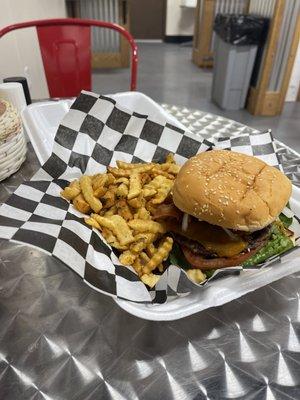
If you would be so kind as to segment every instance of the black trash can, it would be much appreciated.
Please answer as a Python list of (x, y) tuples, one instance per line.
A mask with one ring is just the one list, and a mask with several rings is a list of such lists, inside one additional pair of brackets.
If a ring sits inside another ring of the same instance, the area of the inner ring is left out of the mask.
[(212, 92), (212, 99), (217, 105), (226, 110), (236, 110), (244, 108), (251, 77), (257, 56), (258, 48), (260, 48), (260, 53), (266, 38), (270, 19), (249, 15), (225, 14), (218, 14), (215, 19), (214, 30), (216, 34), (214, 46), (214, 66)]

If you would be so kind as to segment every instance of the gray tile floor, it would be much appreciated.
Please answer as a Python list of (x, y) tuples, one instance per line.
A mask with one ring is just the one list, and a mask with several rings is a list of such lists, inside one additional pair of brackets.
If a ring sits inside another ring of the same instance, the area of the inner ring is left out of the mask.
[[(158, 102), (178, 105), (210, 112), (225, 116), (250, 126), (263, 130), (268, 128), (272, 129), (275, 137), (284, 142), (294, 149), (300, 152), (300, 102), (286, 103), (282, 116), (274, 117), (255, 117), (245, 110), (235, 111), (224, 111), (210, 101), (210, 92), (212, 80), (212, 71), (198, 68), (191, 61), (192, 48), (185, 45), (158, 43), (153, 44), (147, 43), (139, 43), (138, 90), (148, 95)], [(94, 71), (93, 78), (93, 90), (99, 93), (111, 93), (129, 90), (129, 69), (115, 69), (113, 70), (102, 70)]]

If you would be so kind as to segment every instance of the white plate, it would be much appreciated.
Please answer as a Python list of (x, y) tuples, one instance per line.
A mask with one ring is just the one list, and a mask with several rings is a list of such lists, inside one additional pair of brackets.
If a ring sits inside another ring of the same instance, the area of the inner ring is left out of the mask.
[[(22, 114), (22, 119), (28, 136), (39, 160), (42, 166), (51, 154), (55, 135), (60, 122), (68, 111), (71, 105), (74, 100), (61, 100), (57, 101), (47, 101), (34, 103), (26, 107)], [(113, 98), (121, 105), (137, 112), (141, 114), (145, 114), (163, 124), (167, 122), (171, 123), (183, 129), (187, 129), (184, 126), (149, 97), (139, 92), (124, 92), (111, 95), (107, 95)]]

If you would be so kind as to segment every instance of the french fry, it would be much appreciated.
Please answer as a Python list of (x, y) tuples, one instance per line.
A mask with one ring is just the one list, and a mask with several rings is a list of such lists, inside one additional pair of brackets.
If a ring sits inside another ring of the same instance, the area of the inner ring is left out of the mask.
[(100, 200), (94, 196), (91, 177), (86, 175), (83, 175), (80, 179), (80, 185), (82, 192), (84, 198), (89, 205), (92, 210), (97, 213), (102, 209), (102, 204)]
[(119, 215), (125, 219), (127, 221), (133, 219), (133, 216), (131, 211), (125, 199), (121, 199), (123, 200), (119, 200), (117, 204), (118, 215)]
[(85, 218), (85, 223), (97, 229), (100, 229), (101, 228), (97, 221), (94, 218), (90, 217), (89, 218)]
[(140, 167), (141, 164), (135, 163), (129, 163), (122, 161), (118, 160), (117, 162), (116, 160), (116, 163), (119, 169), (130, 170), (130, 169), (134, 169)]
[(109, 173), (107, 175), (107, 183), (108, 187), (110, 185), (115, 184), (116, 179), (113, 174)]
[(173, 153), (169, 153), (166, 158), (165, 163), (171, 164), (175, 164), (174, 155)]
[(116, 179), (115, 183), (117, 183), (115, 184), (123, 183), (128, 186), (129, 184), (129, 179), (125, 177), (123, 177)]
[(152, 197), (157, 194), (157, 190), (153, 188), (149, 188), (145, 187), (147, 188), (144, 187), (142, 191), (143, 195), (143, 196), (147, 198)]
[(126, 250), (119, 256), (119, 260), (122, 264), (126, 266), (127, 265), (133, 265), (134, 262), (138, 256), (137, 254), (130, 251), (131, 250)]
[(145, 249), (146, 249), (149, 244), (155, 240), (155, 234), (151, 233), (140, 233), (142, 234), (137, 234), (134, 239), (135, 239), (134, 243), (131, 244), (130, 248), (133, 252), (138, 253), (139, 253)]
[(73, 204), (76, 209), (81, 212), (85, 214), (87, 214), (89, 213), (91, 209), (90, 210), (90, 205), (86, 202), (82, 194), (81, 193), (75, 197), (73, 201)]
[(92, 183), (94, 183), (94, 181), (98, 179), (100, 176), (105, 175), (101, 173), (96, 173), (98, 174), (91, 175)]
[(141, 208), (137, 210), (137, 211), (134, 215), (134, 219), (150, 220), (151, 218), (150, 212), (144, 207), (141, 207)]
[(139, 164), (139, 166), (135, 168), (134, 167), (135, 172), (142, 174), (143, 173), (151, 171), (154, 167), (154, 164), (148, 163), (150, 164)]
[(131, 171), (129, 170), (119, 169), (115, 167), (107, 167), (107, 169), (115, 178), (128, 177), (130, 176)]
[(147, 246), (146, 251), (147, 255), (151, 258), (155, 253), (157, 250), (154, 245), (155, 244), (151, 243)]
[(170, 237), (166, 237), (159, 246), (156, 252), (155, 253), (151, 258), (147, 264), (143, 269), (143, 274), (148, 274), (152, 271), (160, 264), (167, 259), (173, 245), (173, 239)]
[(124, 219), (120, 216), (118, 215), (114, 215), (107, 217), (102, 217), (96, 214), (93, 214), (92, 217), (96, 219), (100, 226), (106, 227), (106, 228), (110, 229), (117, 238), (122, 247), (123, 246), (128, 245), (134, 241), (134, 238), (130, 229), (128, 225)]
[(62, 197), (63, 197), (68, 200), (72, 200), (77, 196), (80, 194), (81, 190), (78, 180), (74, 180), (76, 181), (71, 182), (69, 186), (68, 186), (60, 193)]
[(117, 214), (117, 207), (118, 206), (114, 205), (112, 207), (107, 210), (108, 209), (104, 210), (106, 209), (102, 210), (106, 212), (103, 213), (103, 216), (107, 217), (110, 216)]
[(93, 179), (92, 177), (92, 182), (93, 190), (96, 191), (96, 189), (101, 188), (99, 187), (104, 187), (108, 179), (108, 178), (107, 174), (96, 174), (98, 175), (94, 175)]
[(181, 167), (179, 165), (175, 164), (170, 164), (169, 169), (168, 167), (168, 171), (170, 174), (177, 175), (180, 170)]
[(116, 243), (117, 241), (117, 239), (113, 234), (108, 228), (102, 227), (100, 225), (100, 227), (102, 230), (102, 234), (106, 241), (111, 244), (112, 243)]
[(102, 234), (106, 241), (113, 247), (121, 251), (127, 250), (127, 246), (123, 246), (119, 243), (117, 239), (113, 234), (108, 228), (102, 228)]
[(139, 209), (143, 207), (144, 207), (145, 203), (145, 199), (144, 201), (143, 197), (139, 196), (138, 198), (134, 198), (130, 200), (127, 201), (130, 206), (134, 208)]
[(160, 187), (163, 183), (164, 184), (166, 178), (164, 176), (160, 175), (159, 175), (154, 178), (147, 184), (145, 185), (143, 189), (151, 189), (151, 190), (155, 189), (157, 191)]
[(198, 284), (206, 280), (206, 275), (199, 269), (190, 269), (186, 271), (187, 275), (188, 275), (189, 279)]
[(115, 204), (116, 190), (116, 188), (110, 186), (104, 196), (102, 196), (101, 200), (103, 204), (103, 208), (105, 208), (107, 209), (111, 207)]
[[(164, 163), (157, 166), (157, 169), (151, 171), (154, 172), (163, 171), (168, 173), (170, 174), (177, 175), (181, 167), (177, 164), (168, 163)], [(174, 179), (174, 177), (171, 178)]]
[[(125, 183), (121, 183), (116, 190), (116, 196), (120, 198), (124, 198), (127, 197), (128, 193), (128, 187)], [(123, 179), (122, 177), (121, 179)]]
[(106, 193), (108, 189), (107, 188), (103, 186), (99, 186), (98, 188), (94, 189), (94, 192), (93, 193), (95, 197), (99, 199), (100, 198)]
[(141, 163), (129, 163), (122, 161), (116, 161), (116, 163), (119, 169), (128, 170), (136, 170), (136, 172), (146, 172), (152, 169), (153, 168), (155, 164), (153, 163), (149, 163), (145, 164)]
[(110, 245), (118, 250), (123, 251), (127, 250), (128, 248), (128, 246), (124, 245), (122, 245), (117, 241), (115, 242), (110, 243)]
[(129, 190), (127, 198), (130, 200), (139, 196), (142, 190), (141, 181), (141, 177), (139, 173), (132, 173), (129, 179)]
[(159, 233), (165, 233), (166, 227), (161, 223), (154, 221), (147, 221), (140, 219), (134, 219), (130, 221), (129, 220), (128, 224), (132, 229), (138, 232), (142, 232)]
[(134, 168), (126, 169), (119, 169), (115, 167), (109, 167), (107, 168), (110, 173), (116, 178), (125, 177), (130, 177), (133, 171), (137, 173), (141, 173), (141, 174), (149, 171), (153, 169), (154, 168), (154, 164), (136, 164), (139, 165)]
[(141, 261), (139, 257), (137, 258), (136, 259), (132, 265), (135, 270), (140, 277), (143, 273), (142, 270), (143, 272), (143, 264), (142, 266)]
[(145, 252), (141, 252), (139, 256), (140, 257), (141, 263), (142, 265), (146, 265), (149, 261), (150, 259), (146, 253)]
[(153, 199), (152, 197), (152, 203), (155, 204), (161, 204), (168, 196), (173, 186), (173, 181), (169, 180), (170, 179), (165, 179), (164, 183), (157, 189), (157, 193)]
[(144, 283), (150, 287), (151, 288), (153, 288), (157, 283), (160, 277), (160, 275), (156, 275), (152, 273), (150, 274), (143, 274), (140, 278), (142, 281)]
[(170, 179), (174, 179), (174, 176), (172, 175), (168, 172), (163, 170), (159, 167), (154, 167), (151, 172), (151, 175), (154, 177), (160, 176)]

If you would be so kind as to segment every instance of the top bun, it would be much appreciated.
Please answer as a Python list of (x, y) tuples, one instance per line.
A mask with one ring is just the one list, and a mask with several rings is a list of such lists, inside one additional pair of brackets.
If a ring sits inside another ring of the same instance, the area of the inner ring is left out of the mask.
[(291, 195), (292, 185), (288, 178), (278, 170), (257, 158), (239, 153), (225, 150), (215, 150), (201, 153), (188, 160), (181, 169), (175, 181), (173, 189), (173, 202), (180, 210), (206, 222), (226, 228), (244, 231), (253, 231), (261, 229), (268, 225), (276, 219), (287, 203)]

